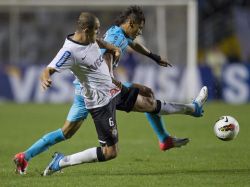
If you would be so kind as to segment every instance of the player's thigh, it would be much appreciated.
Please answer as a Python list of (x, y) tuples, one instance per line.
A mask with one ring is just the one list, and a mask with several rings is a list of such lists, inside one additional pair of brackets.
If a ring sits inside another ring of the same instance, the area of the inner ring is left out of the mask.
[(144, 85), (136, 83), (134, 83), (133, 82), (132, 87), (138, 88), (139, 90), (139, 94), (146, 97), (150, 97), (154, 98), (154, 94), (151, 88), (148, 87)]
[(116, 106), (117, 110), (119, 110), (129, 112), (133, 110), (135, 103), (137, 99), (139, 93), (139, 89), (137, 88), (132, 87), (128, 87), (123, 85), (120, 93), (117, 97), (116, 102), (117, 100)]
[[(87, 118), (89, 112), (88, 111), (86, 108), (85, 103), (83, 97), (84, 96), (79, 95), (75, 95), (73, 104), (72, 105), (69, 112), (67, 117), (67, 121), (74, 122), (83, 120)], [(74, 124), (76, 123), (71, 123)]]
[(112, 146), (118, 143), (118, 135), (116, 119), (116, 105), (115, 100), (111, 100), (109, 104), (105, 105), (105, 106), (92, 109), (89, 109), (90, 112), (92, 116), (93, 120), (95, 124), (96, 129), (98, 136), (99, 141), (102, 147), (103, 146)]
[(156, 100), (152, 97), (147, 97), (143, 96), (140, 94), (139, 94), (134, 105), (133, 110), (133, 111), (142, 112), (153, 112), (155, 110), (156, 106)]

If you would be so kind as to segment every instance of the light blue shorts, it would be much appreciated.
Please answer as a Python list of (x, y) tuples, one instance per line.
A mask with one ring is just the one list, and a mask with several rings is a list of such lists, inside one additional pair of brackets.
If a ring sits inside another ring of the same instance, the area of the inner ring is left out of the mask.
[(67, 120), (71, 122), (83, 120), (87, 118), (89, 112), (88, 111), (86, 108), (83, 96), (81, 94), (81, 90), (80, 83), (74, 82), (75, 92), (74, 100), (67, 117)]
[[(83, 96), (81, 94), (81, 87), (79, 82), (75, 81), (74, 82), (75, 92), (74, 101), (72, 105), (68, 114), (67, 119), (68, 121), (73, 122), (83, 120), (87, 118), (89, 112), (88, 111), (86, 108)], [(132, 83), (126, 82), (122, 84), (127, 87), (131, 87), (132, 85)]]

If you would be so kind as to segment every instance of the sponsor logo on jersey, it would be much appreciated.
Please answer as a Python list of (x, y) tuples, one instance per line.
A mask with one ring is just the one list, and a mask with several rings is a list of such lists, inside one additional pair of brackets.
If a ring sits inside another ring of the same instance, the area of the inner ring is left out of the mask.
[(104, 60), (103, 59), (101, 54), (96, 60), (93, 65), (90, 65), (89, 68), (96, 70), (99, 68)]
[(111, 89), (110, 92), (111, 96), (113, 96), (121, 90), (117, 88), (113, 88), (115, 89)]
[(65, 51), (61, 58), (59, 60), (56, 64), (57, 67), (61, 67), (70, 57), (71, 56), (71, 52), (67, 51)]

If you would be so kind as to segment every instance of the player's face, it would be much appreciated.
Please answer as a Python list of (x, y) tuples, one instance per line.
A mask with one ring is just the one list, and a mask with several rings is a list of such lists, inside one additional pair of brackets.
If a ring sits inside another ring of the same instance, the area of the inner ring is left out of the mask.
[(88, 37), (90, 43), (94, 43), (96, 40), (98, 33), (99, 35), (100, 23), (98, 19), (96, 19), (94, 28), (87, 33)]
[(133, 39), (134, 39), (138, 36), (142, 34), (142, 31), (144, 26), (144, 22), (143, 21), (140, 23), (130, 23), (130, 25), (129, 30), (127, 34)]

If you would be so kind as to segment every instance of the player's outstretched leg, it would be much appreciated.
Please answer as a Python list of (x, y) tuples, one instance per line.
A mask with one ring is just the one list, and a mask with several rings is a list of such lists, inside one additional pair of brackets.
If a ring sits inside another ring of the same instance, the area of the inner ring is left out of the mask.
[(153, 129), (154, 131), (157, 136), (157, 137), (160, 142), (164, 142), (170, 135), (169, 134), (165, 128), (165, 125), (163, 120), (162, 117), (156, 114), (149, 113), (145, 113), (146, 116), (148, 121), (149, 121), (149, 123)]
[(86, 163), (101, 162), (107, 161), (113, 159), (117, 156), (117, 145), (115, 144), (116, 145), (101, 147), (95, 147), (87, 149), (81, 152), (80, 152), (70, 155), (65, 156), (61, 153), (55, 153), (52, 158), (54, 158), (52, 160), (42, 173), (42, 176), (48, 176), (66, 167), (68, 167), (72, 166)]
[(37, 141), (24, 152), (19, 153), (15, 155), (13, 160), (16, 166), (16, 173), (21, 174), (25, 174), (27, 170), (28, 162), (30, 159), (49, 149), (52, 146), (58, 143), (67, 139), (71, 138), (80, 127), (83, 121), (81, 119), (77, 121), (70, 121), (66, 120), (62, 129), (59, 129), (55, 131), (46, 134), (41, 138)]
[(161, 103), (161, 107), (159, 113), (160, 115), (179, 114), (183, 114), (190, 115), (195, 117), (199, 117), (203, 116), (203, 106), (207, 99), (208, 95), (208, 90), (206, 86), (203, 86), (198, 95), (193, 102), (189, 104), (174, 103), (163, 101), (161, 101), (157, 100)]
[(159, 146), (162, 151), (165, 151), (174, 147), (180, 147), (187, 144), (189, 141), (189, 139), (187, 138), (181, 138), (171, 137), (169, 133), (166, 131), (164, 122), (161, 116), (157, 115), (158, 114), (145, 113), (148, 120), (155, 133), (156, 134), (159, 141)]
[(80, 85), (79, 87), (75, 86), (75, 94), (74, 101), (71, 107), (66, 120), (63, 127), (62, 128), (52, 132), (46, 134), (41, 138), (37, 141), (24, 152), (16, 154), (13, 160), (16, 166), (16, 173), (23, 174), (27, 171), (28, 161), (32, 158), (49, 149), (49, 147), (53, 146), (53, 145), (65, 140), (71, 138), (80, 127), (84, 119), (86, 119), (88, 115), (88, 111), (85, 106), (83, 98), (80, 94)]
[(65, 140), (64, 134), (63, 133), (61, 129), (58, 129), (58, 130), (51, 132), (45, 135), (31, 146), (29, 149), (24, 152), (19, 153), (15, 155), (13, 160), (16, 166), (16, 173), (21, 174), (25, 174), (27, 170), (28, 162), (31, 158), (37, 155), (46, 150), (51, 146), (55, 144), (64, 140)]
[(191, 115), (195, 117), (199, 117), (203, 116), (204, 111), (203, 110), (203, 106), (206, 101), (208, 97), (208, 89), (205, 85), (204, 87), (202, 87), (198, 95), (193, 102), (193, 103), (195, 106), (195, 110)]
[[(206, 86), (203, 86), (198, 95), (192, 103), (194, 106), (194, 111), (189, 113), (189, 112), (185, 114), (189, 114), (195, 117), (200, 117), (202, 116), (204, 111), (203, 110), (203, 106), (207, 99), (208, 95), (208, 90)], [(159, 142), (160, 149), (164, 151), (175, 147), (180, 147), (187, 144), (189, 141), (189, 139), (187, 138), (181, 138), (173, 137), (169, 136), (164, 142)]]

